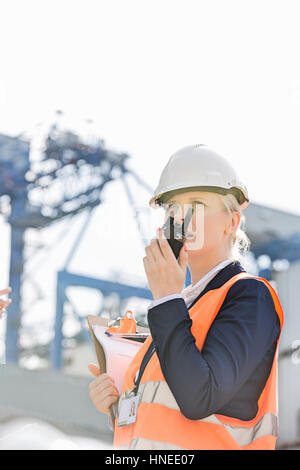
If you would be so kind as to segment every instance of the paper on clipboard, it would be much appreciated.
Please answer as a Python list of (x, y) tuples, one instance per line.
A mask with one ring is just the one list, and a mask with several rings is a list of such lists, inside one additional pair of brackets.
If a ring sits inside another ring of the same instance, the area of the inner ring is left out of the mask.
[(130, 335), (131, 337), (136, 336), (139, 337), (140, 341), (130, 339), (130, 337), (124, 338), (124, 335), (115, 334), (108, 336), (105, 332), (108, 327), (109, 320), (104, 318), (88, 315), (88, 322), (92, 337), (101, 373), (105, 372), (114, 379), (120, 394), (121, 394), (122, 387), (125, 373), (131, 361), (138, 351), (149, 333), (149, 329), (147, 328), (138, 327), (137, 331), (138, 335)]

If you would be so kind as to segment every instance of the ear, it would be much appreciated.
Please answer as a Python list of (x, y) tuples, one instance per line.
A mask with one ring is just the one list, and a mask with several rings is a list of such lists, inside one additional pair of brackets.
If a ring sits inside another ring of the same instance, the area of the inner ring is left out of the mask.
[(230, 234), (234, 233), (238, 229), (240, 222), (241, 218), (241, 214), (237, 211), (235, 211), (230, 214), (230, 220), (226, 227), (225, 232), (226, 233)]

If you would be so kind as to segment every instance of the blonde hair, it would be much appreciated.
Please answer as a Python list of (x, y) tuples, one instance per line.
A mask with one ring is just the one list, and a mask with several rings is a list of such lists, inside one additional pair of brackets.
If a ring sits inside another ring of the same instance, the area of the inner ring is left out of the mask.
[(246, 219), (240, 208), (240, 206), (236, 198), (231, 193), (226, 195), (219, 195), (220, 198), (226, 210), (230, 213), (237, 211), (241, 216), (240, 222), (238, 228), (235, 233), (232, 234), (231, 239), (231, 253), (230, 255), (232, 259), (241, 262), (246, 254), (250, 248), (251, 242), (246, 233), (245, 234), (246, 223)]

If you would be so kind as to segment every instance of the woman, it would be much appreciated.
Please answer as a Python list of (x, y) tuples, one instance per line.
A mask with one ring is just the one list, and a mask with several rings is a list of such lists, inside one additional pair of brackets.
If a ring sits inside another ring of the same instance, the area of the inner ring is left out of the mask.
[[(132, 361), (126, 373), (120, 398), (112, 378), (100, 372), (94, 364), (88, 367), (97, 378), (90, 386), (90, 396), (99, 411), (108, 413), (110, 404), (118, 404), (117, 414), (124, 416), (130, 403), (135, 402), (138, 406), (134, 423), (118, 427), (118, 416), (114, 425), (114, 448), (138, 449), (275, 449), (277, 431), (276, 386), (276, 353), (283, 320), (283, 312), (275, 291), (265, 279), (249, 275), (241, 264), (241, 252), (249, 247), (249, 241), (241, 226), (245, 219), (242, 211), (249, 203), (247, 191), (225, 159), (203, 145), (184, 147), (172, 156), (163, 171), (150, 205), (162, 205), (166, 210), (166, 219), (172, 203), (183, 209), (175, 214), (177, 222), (182, 221), (188, 207), (192, 204), (194, 208), (201, 207), (203, 215), (200, 226), (196, 224), (196, 209), (177, 261), (161, 229), (146, 249), (146, 255), (143, 260), (148, 282), (154, 298), (148, 309), (148, 321), (151, 334)], [(187, 264), (191, 274), (191, 285), (184, 289)]]
[[(1, 299), (0, 297), (0, 318), (1, 318), (3, 314), (6, 310), (6, 309), (11, 303), (11, 299)], [(11, 288), (9, 287), (3, 290), (0, 290), (0, 296), (4, 296), (10, 293), (11, 292)]]

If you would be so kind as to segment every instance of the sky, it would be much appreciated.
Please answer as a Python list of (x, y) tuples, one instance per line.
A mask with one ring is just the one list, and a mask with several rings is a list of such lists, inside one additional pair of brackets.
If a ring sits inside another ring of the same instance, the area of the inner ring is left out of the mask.
[[(300, 215), (298, 189), (299, 185), (300, 123), (300, 79), (298, 10), (299, 2), (290, 0), (226, 0), (151, 1), (137, 0), (58, 0), (5, 0), (0, 5), (0, 133), (11, 135), (26, 133), (31, 135), (54, 120), (56, 110), (63, 110), (66, 122), (80, 130), (85, 129), (87, 119), (93, 121), (91, 128), (110, 148), (130, 154), (129, 166), (152, 188), (156, 187), (161, 172), (169, 157), (178, 149), (189, 144), (204, 143), (228, 158), (247, 187), (252, 202), (288, 211)], [(90, 275), (110, 277), (112, 272), (120, 269), (145, 283), (142, 261), (143, 246), (133, 241), (130, 246), (112, 250), (107, 239), (106, 244), (100, 242), (104, 207), (98, 207), (70, 269)], [(0, 220), (2, 247), (1, 284), (6, 286), (9, 252), (9, 228)], [(52, 273), (50, 293), (52, 302), (50, 309), (53, 315), (54, 273), (63, 263), (60, 253), (66, 253), (66, 245), (56, 248), (46, 270)], [(109, 205), (121, 198), (122, 186), (118, 181), (106, 190), (106, 200)], [(149, 192), (140, 192), (132, 183), (140, 208), (147, 207)], [(65, 243), (70, 246), (83, 217), (74, 222), (75, 229)], [(124, 212), (132, 222), (131, 209), (125, 200)], [(58, 231), (58, 227), (43, 233), (46, 245), (50, 233)]]
[(299, 212), (297, 199), (298, 179), (297, 165), (300, 143), (298, 137), (300, 113), (300, 64), (298, 58), (299, 33), (297, 1), (187, 1), (103, 1), (33, 0), (21, 1), (1, 1), (0, 14), (1, 73), (0, 78), (0, 129), (2, 133), (16, 134), (51, 119), (56, 109), (61, 109), (70, 117), (79, 121), (92, 118), (97, 129), (108, 145), (131, 154), (133, 167), (152, 186), (156, 185), (161, 171), (169, 156), (180, 147), (193, 143), (205, 143), (228, 157), (245, 182), (253, 201)]

